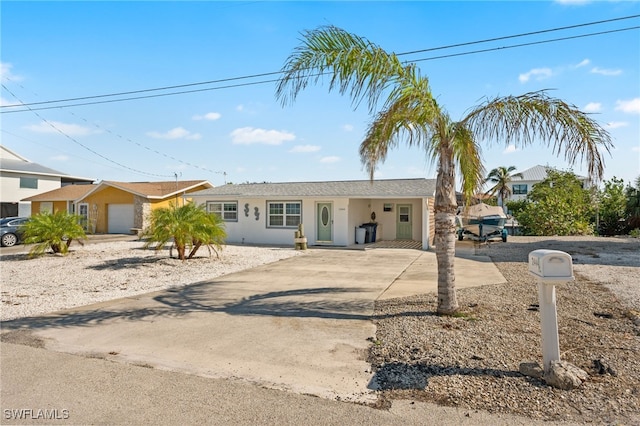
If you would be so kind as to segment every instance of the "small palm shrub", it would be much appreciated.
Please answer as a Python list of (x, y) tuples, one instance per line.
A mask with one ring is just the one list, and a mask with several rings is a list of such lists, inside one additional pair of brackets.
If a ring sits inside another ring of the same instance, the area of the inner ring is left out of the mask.
[(179, 260), (191, 259), (201, 246), (207, 246), (209, 250), (213, 249), (218, 254), (217, 250), (221, 250), (226, 238), (224, 223), (219, 216), (207, 213), (204, 205), (197, 205), (190, 202), (180, 207), (172, 203), (168, 208), (160, 208), (152, 211), (150, 218), (150, 225), (143, 235), (147, 240), (144, 247), (152, 247), (158, 250), (162, 249), (166, 244), (172, 241), (177, 251)]
[(24, 232), (24, 244), (34, 244), (29, 253), (30, 257), (38, 256), (43, 254), (50, 248), (53, 253), (66, 254), (72, 242), (75, 238), (82, 245), (81, 239), (86, 239), (86, 235), (84, 230), (80, 223), (80, 216), (69, 213), (65, 211), (59, 211), (52, 214), (47, 212), (33, 215), (25, 225)]

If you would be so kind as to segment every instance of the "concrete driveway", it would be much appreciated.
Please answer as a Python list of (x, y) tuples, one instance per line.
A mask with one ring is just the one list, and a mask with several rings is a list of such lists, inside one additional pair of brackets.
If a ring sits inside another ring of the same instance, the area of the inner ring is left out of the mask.
[[(48, 315), (34, 320), (14, 320), (3, 323), (3, 333), (13, 332), (17, 343), (44, 345), (46, 349), (208, 377), (238, 379), (271, 388), (343, 400), (364, 402), (375, 398), (368, 386), (373, 374), (366, 360), (369, 338), (376, 336), (372, 319), (374, 303), (379, 298), (402, 297), (436, 290), (435, 253), (403, 249), (345, 250), (313, 249), (303, 255), (233, 274), (179, 288), (111, 301)], [(503, 277), (488, 258), (461, 251), (456, 263), (456, 284), (457, 288), (505, 282)]]

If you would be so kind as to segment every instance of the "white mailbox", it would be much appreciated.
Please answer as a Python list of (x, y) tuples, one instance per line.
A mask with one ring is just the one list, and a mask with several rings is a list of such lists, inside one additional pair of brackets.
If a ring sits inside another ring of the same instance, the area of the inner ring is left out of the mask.
[(572, 258), (568, 253), (556, 250), (540, 249), (529, 253), (529, 272), (540, 280), (552, 282), (565, 281), (574, 281), (572, 265)]

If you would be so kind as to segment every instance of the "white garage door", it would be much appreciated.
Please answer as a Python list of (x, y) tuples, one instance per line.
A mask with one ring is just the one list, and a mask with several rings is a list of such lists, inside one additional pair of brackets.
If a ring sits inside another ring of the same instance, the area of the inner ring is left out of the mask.
[(134, 205), (130, 204), (108, 204), (108, 233), (120, 233), (129, 234), (134, 226)]

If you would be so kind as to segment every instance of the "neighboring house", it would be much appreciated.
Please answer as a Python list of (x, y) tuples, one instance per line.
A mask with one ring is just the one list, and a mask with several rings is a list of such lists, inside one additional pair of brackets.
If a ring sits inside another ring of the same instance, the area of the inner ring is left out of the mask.
[(31, 204), (20, 200), (69, 185), (84, 184), (91, 184), (94, 179), (71, 176), (30, 161), (0, 144), (0, 196), (1, 208), (0, 217), (23, 216), (27, 217), (31, 215)]
[(377, 222), (376, 240), (416, 240), (422, 242), (423, 249), (428, 249), (433, 242), (434, 228), (433, 208), (435, 189), (435, 179), (398, 179), (394, 180), (376, 180), (284, 183), (230, 184), (190, 194), (195, 202), (206, 205), (209, 212), (220, 215), (226, 223), (227, 242), (234, 243), (288, 245), (293, 244), (294, 233), (301, 222), (309, 245), (349, 246), (356, 242), (356, 228), (366, 223)]
[(167, 207), (172, 203), (181, 204), (190, 199), (191, 193), (214, 187), (207, 180), (192, 180), (188, 181), (139, 182), (123, 182), (103, 181), (97, 184), (81, 187), (64, 187), (28, 198), (22, 201), (31, 201), (34, 212), (51, 211), (49, 212), (64, 211), (78, 214), (82, 217), (88, 231), (92, 233), (128, 233), (145, 228), (148, 224), (149, 213), (156, 208)]
[[(523, 178), (517, 177), (513, 177), (511, 181), (507, 184), (511, 191), (511, 196), (505, 201), (517, 201), (526, 199), (527, 195), (532, 189), (533, 185), (537, 184), (547, 178), (547, 170), (556, 170), (556, 169), (549, 167), (538, 165), (519, 173), (521, 173)], [(576, 176), (583, 184), (584, 189), (588, 187), (588, 178), (583, 176)]]

